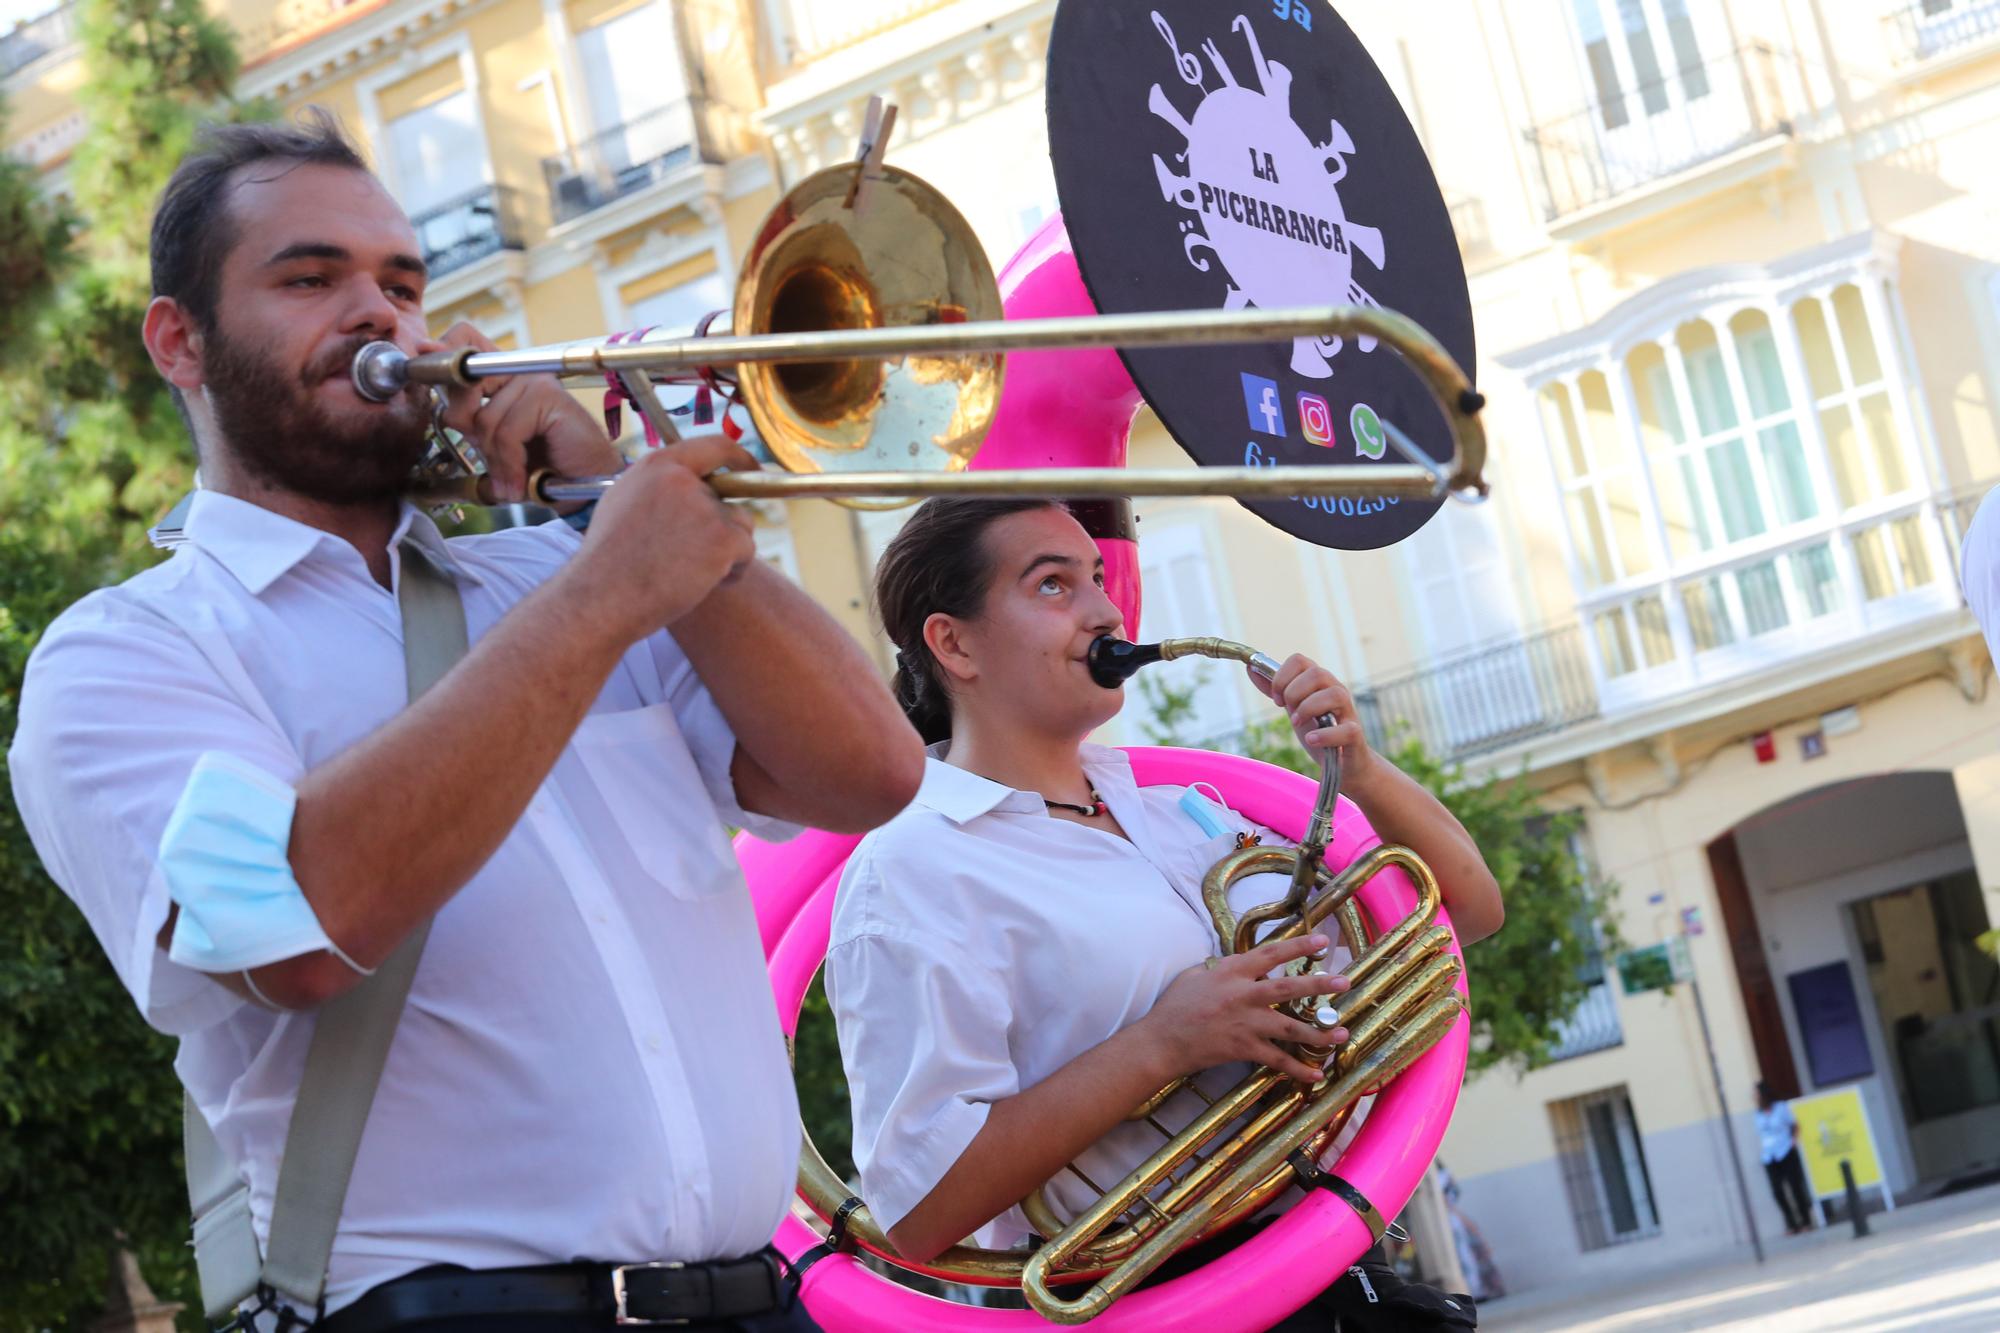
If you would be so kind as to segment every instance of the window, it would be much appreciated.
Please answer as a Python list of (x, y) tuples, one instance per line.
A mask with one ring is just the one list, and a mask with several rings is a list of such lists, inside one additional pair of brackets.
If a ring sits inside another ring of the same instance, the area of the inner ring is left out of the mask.
[[(712, 310), (728, 310), (732, 304), (732, 290), (720, 270), (714, 271), (625, 303), (627, 330), (656, 329), (664, 335), (689, 336), (700, 318)], [(693, 385), (659, 384), (658, 397), (669, 410), (685, 407), (695, 399), (697, 390)], [(708, 428), (694, 425), (691, 414), (675, 417), (684, 435)], [(627, 412), (626, 430), (640, 431), (636, 408)]]
[(1811, 296), (1794, 303), (1791, 314), (1803, 350), (1813, 402), (1827, 446), (1837, 500), (1845, 508), (1907, 491), (1914, 481), (1896, 432), (1876, 331), (1872, 329), (1859, 288), (1845, 283), (1827, 297)]
[(606, 166), (614, 173), (641, 165), (686, 144), (681, 125), (672, 118), (652, 115), (686, 96), (670, 10), (666, 4), (657, 2), (628, 11), (578, 33), (577, 50), (594, 123), (600, 134), (624, 129), (602, 140)]
[[(1594, 919), (1577, 922), (1578, 932), (1587, 932), (1591, 940), (1587, 956), (1579, 968), (1579, 979), (1589, 987), (1573, 1012), (1557, 1024), (1551, 1059), (1562, 1060), (1622, 1045), (1622, 1027), (1602, 945), (1603, 939)], [(1579, 826), (1568, 835), (1568, 853), (1576, 871), (1592, 894), (1596, 885), (1584, 839), (1584, 830)], [(1531, 831), (1548, 826), (1549, 816), (1538, 816), (1528, 821)]]
[(1583, 54), (1604, 130), (1617, 131), (1638, 118), (1656, 117), (1674, 105), (1696, 102), (1711, 91), (1693, 22), (1685, 0), (1571, 0)]
[(393, 120), (387, 130), (400, 199), (407, 213), (415, 217), (487, 185), (485, 145), (473, 90), (462, 87), (448, 95)]
[(411, 82), (433, 80), (438, 86), (415, 106), (389, 121), (384, 135), (392, 180), (418, 239), (423, 258), (433, 280), (519, 241), (513, 227), (505, 193), (491, 183), (486, 146), (475, 89), (466, 85), (458, 62), (446, 60), (415, 76)]
[[(1172, 525), (1156, 520), (1157, 526), (1149, 524), (1139, 545), (1143, 594), (1142, 617), (1148, 642), (1171, 637), (1212, 635), (1225, 633), (1211, 572), (1222, 565), (1211, 558), (1200, 524), (1189, 522)], [(1237, 667), (1204, 659), (1180, 668), (1174, 687), (1194, 689), (1193, 710), (1179, 731), (1197, 745), (1240, 731), (1246, 723)]]
[(1774, 636), (1791, 635), (1798, 646), (1836, 638), (1843, 617), (1857, 630), (1926, 611), (1947, 584), (1948, 553), (1926, 501), (1909, 412), (1897, 405), (1908, 386), (1896, 368), (1891, 291), (1880, 276), (1863, 275), (1805, 295), (1778, 297), (1773, 279), (1760, 279), (1728, 303), (1674, 322), (1539, 387), (1588, 640), (1605, 682), (1673, 666), (1684, 678), (1726, 661), (1734, 671), (1768, 661)]
[(1559, 1161), (1581, 1248), (1588, 1251), (1649, 1237), (1659, 1233), (1659, 1223), (1643, 1148), (1626, 1087), (1620, 1086), (1548, 1104)]
[(696, 323), (710, 311), (731, 309), (733, 292), (720, 271), (712, 272), (627, 303), (629, 320), (633, 327), (655, 327), (670, 331), (679, 336), (691, 334)]
[(1656, 567), (1640, 502), (1640, 485), (1631, 450), (1614, 415), (1608, 382), (1602, 371), (1590, 370), (1579, 376), (1573, 388), (1555, 384), (1541, 394), (1545, 419), (1557, 444), (1557, 472), (1564, 493), (1564, 506), (1587, 584), (1602, 586), (1649, 573)]
[(1447, 743), (1456, 749), (1520, 730), (1542, 718), (1543, 705), (1521, 625), (1498, 524), (1491, 507), (1446, 504), (1402, 549), (1431, 669), (1427, 674), (1427, 714), (1441, 722)]

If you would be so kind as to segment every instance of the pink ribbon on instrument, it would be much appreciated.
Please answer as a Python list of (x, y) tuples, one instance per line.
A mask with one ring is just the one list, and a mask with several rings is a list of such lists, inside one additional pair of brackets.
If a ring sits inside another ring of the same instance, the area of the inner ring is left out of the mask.
[[(605, 376), (607, 388), (603, 406), (603, 412), (607, 433), (615, 441), (622, 433), (622, 407), (630, 399), (623, 384), (616, 372), (607, 372)], [(648, 326), (637, 330), (611, 333), (605, 345), (613, 347), (628, 343), (637, 344), (656, 326)], [(654, 427), (641, 412), (641, 421), (649, 448), (659, 448), (664, 444)]]

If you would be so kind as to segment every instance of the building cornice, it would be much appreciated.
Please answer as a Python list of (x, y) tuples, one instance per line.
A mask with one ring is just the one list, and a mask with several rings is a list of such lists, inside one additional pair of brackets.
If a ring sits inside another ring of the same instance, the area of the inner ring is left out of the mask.
[(425, 293), (425, 305), (432, 310), (444, 310), (483, 293), (491, 296), (510, 308), (520, 305), (522, 288), (527, 279), (528, 267), (524, 253), (519, 250), (503, 249), (456, 270), (428, 284)]
[(729, 170), (713, 164), (699, 163), (552, 229), (544, 240), (527, 254), (526, 281), (538, 284), (596, 258), (604, 244), (614, 237), (679, 208), (687, 208), (711, 228), (722, 224), (722, 203), (728, 196)]
[(1573, 243), (1596, 240), (1642, 224), (1653, 224), (1670, 215), (1726, 191), (1767, 180), (1787, 172), (1797, 165), (1800, 147), (1790, 133), (1776, 133), (1581, 210), (1564, 214), (1548, 224), (1548, 235), (1554, 240)]
[(892, 147), (918, 142), (975, 114), (1038, 92), (1044, 85), (1047, 44), (1055, 8), (1054, 0), (968, 0), (933, 12), (831, 54), (770, 88), (758, 122), (775, 149), (783, 176), (793, 180), (852, 155), (867, 99), (879, 93), (899, 106)]
[[(384, 61), (412, 57), (420, 44), (463, 15), (487, 6), (493, 0), (363, 0), (338, 8), (322, 0), (328, 14), (317, 24), (296, 16), (287, 24), (282, 6), (272, 26), (290, 30), (247, 63), (238, 81), (238, 94), (245, 97), (270, 96), (284, 101), (297, 98), (334, 79), (343, 78)], [(245, 34), (247, 46), (254, 34)]]
[(1776, 304), (1781, 306), (1812, 290), (1864, 275), (1895, 277), (1902, 237), (1880, 230), (1863, 232), (1764, 263), (1736, 263), (1689, 270), (1653, 285), (1614, 306), (1586, 326), (1494, 357), (1498, 364), (1520, 376), (1531, 388), (1619, 360), (1635, 344), (1656, 337), (1689, 318), (1711, 310)]
[(1627, 710), (1547, 736), (1466, 759), (1463, 766), (1469, 780), (1540, 774), (1670, 732), (1686, 732), (1696, 726), (1897, 662), (1942, 649), (1981, 634), (1969, 611), (1961, 607), (1920, 622), (1887, 627), (1873, 635), (1855, 639), (1837, 651), (1784, 660), (1763, 671), (1661, 700), (1658, 704)]

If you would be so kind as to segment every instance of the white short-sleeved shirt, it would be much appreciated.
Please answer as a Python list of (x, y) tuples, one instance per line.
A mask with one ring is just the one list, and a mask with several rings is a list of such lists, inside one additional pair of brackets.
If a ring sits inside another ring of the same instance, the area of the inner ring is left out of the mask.
[[(769, 1241), (791, 1197), (798, 1139), (795, 1096), (753, 912), (724, 824), (782, 838), (796, 830), (739, 809), (729, 773), (736, 740), (713, 699), (669, 634), (658, 633), (628, 650), (513, 832), (436, 917), (366, 1125), (329, 1268), (329, 1309), (411, 1269), (440, 1262), (482, 1268), (574, 1260), (710, 1259), (751, 1253)], [(389, 721), (407, 702), (399, 604), (349, 543), (243, 501), (203, 492), (186, 521), (187, 544), (168, 562), (78, 602), (52, 626), (30, 660), (10, 762), (17, 803), (48, 871), (81, 908), (149, 1024), (182, 1038), (176, 1070), (248, 1182), (260, 1241), (266, 1233), (279, 1159), (315, 1015), (252, 1007), (205, 974), (174, 964), (156, 942), (170, 903), (155, 860), (163, 829), (199, 756), (221, 750), (291, 784)], [(457, 582), (473, 643), (578, 549), (580, 537), (564, 523), (444, 541), (428, 518), (406, 506), (399, 531), (437, 558)]]
[[(991, 1104), (1033, 1086), (1146, 1014), (1176, 976), (1220, 950), (1199, 886), (1206, 871), (1248, 831), (1274, 846), (1287, 841), (1224, 808), (1225, 832), (1211, 837), (1180, 805), (1184, 786), (1137, 787), (1123, 752), (1087, 744), (1081, 753), (1086, 774), (1129, 837), (1051, 817), (1042, 800), (943, 762), (943, 745), (934, 747), (913, 805), (864, 839), (846, 865), (835, 902), (826, 973), (852, 1105), (854, 1155), (870, 1210), (885, 1228), (896, 1224), (927, 1196), (983, 1127)], [(1075, 1163), (1097, 1185), (1109, 1187), (1159, 1148), (1160, 1135), (1144, 1124), (1118, 1126)], [(1237, 911), (1285, 896), (1288, 876), (1262, 873), (1237, 881), (1230, 898)], [(1030, 1233), (1026, 1216), (1016, 1206), (974, 1234), (975, 1244), (1011, 1248)], [(1065, 1171), (1052, 1180), (1049, 1195), (1059, 1215), (1069, 1218), (1096, 1199), (1082, 1181)], [(1183, 1092), (1161, 1107), (1156, 1119), (1175, 1131), (1204, 1109), (1199, 1098)], [(1241, 1080), (1247, 1065), (1207, 1070), (1198, 1081), (1211, 1096)], [(1337, 971), (1348, 959), (1339, 945), (1329, 963)]]
[(2000, 487), (1995, 487), (1982, 501), (1966, 531), (1961, 550), (1962, 590), (1970, 609), (1982, 631), (1994, 661), (2000, 662)]

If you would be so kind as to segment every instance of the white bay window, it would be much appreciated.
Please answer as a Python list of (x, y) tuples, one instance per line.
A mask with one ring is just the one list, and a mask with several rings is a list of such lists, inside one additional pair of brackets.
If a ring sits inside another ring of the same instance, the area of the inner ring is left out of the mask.
[(1609, 704), (1719, 678), (1957, 605), (1898, 344), (1892, 252), (1861, 236), (1764, 268), (1738, 266), (1684, 275), (1622, 305), (1590, 328), (1501, 360), (1524, 372), (1536, 389), (1587, 646)]

